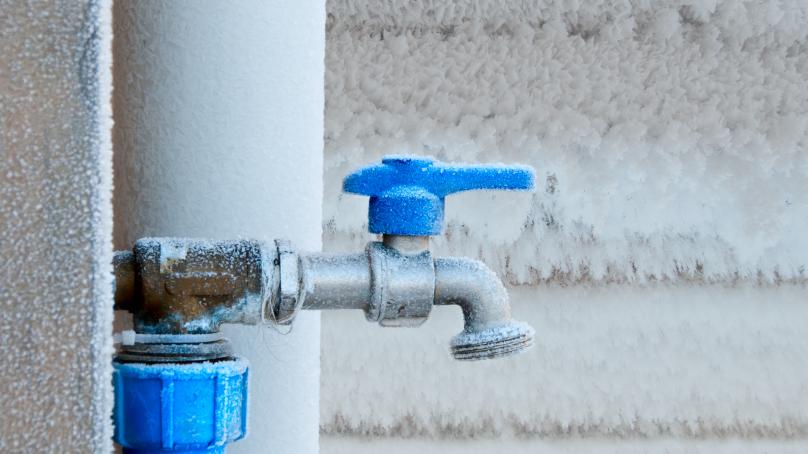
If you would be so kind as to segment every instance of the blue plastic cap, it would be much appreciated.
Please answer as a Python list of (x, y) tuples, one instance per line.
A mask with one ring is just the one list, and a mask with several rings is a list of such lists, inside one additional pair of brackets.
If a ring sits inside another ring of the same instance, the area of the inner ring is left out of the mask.
[(368, 216), (370, 232), (375, 233), (416, 236), (437, 235), (441, 233), (444, 216), (444, 200), (446, 196), (456, 192), (478, 189), (530, 190), (534, 188), (535, 176), (533, 168), (528, 166), (484, 165), (455, 165), (438, 162), (429, 157), (415, 156), (385, 156), (382, 163), (362, 168), (344, 178), (343, 187), (344, 192), (370, 196)]
[(113, 381), (115, 396), (115, 406), (113, 415), (115, 428), (114, 438), (126, 454), (145, 453), (223, 453), (227, 443), (243, 438), (246, 434), (246, 425), (248, 365), (245, 359), (212, 363), (150, 364), (114, 363)]

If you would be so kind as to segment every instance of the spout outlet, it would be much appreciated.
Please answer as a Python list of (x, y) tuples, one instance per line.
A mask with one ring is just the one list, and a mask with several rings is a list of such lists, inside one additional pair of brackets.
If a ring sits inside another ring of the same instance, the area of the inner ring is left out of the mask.
[(507, 356), (527, 350), (533, 346), (534, 329), (525, 323), (511, 319), (509, 299), (507, 292), (497, 275), (481, 262), (463, 258), (437, 258), (435, 262), (435, 291), (434, 304), (439, 305), (457, 304), (462, 309), (465, 323), (464, 330), (453, 338), (450, 344), (452, 356), (459, 360), (480, 360)]

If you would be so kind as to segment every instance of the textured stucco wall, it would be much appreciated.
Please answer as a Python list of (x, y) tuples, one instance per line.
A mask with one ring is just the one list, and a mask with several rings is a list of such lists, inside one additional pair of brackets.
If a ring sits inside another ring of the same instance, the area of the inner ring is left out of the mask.
[(358, 313), (325, 314), (323, 320), (322, 430), (328, 435), (414, 437), (571, 437), (804, 438), (808, 431), (805, 412), (808, 371), (802, 360), (808, 345), (802, 325), (808, 246), (804, 232), (808, 203), (803, 189), (808, 173), (808, 5), (801, 1), (482, 1), (353, 1), (329, 1), (326, 57), (325, 248), (332, 250), (355, 249), (372, 237), (366, 233), (366, 199), (339, 193), (342, 175), (387, 153), (429, 154), (450, 161), (522, 162), (537, 167), (539, 179), (537, 194), (471, 193), (447, 201), (447, 234), (433, 243), (439, 253), (482, 258), (512, 286), (513, 313), (537, 327), (537, 347), (527, 355), (494, 363), (458, 364), (449, 361), (445, 344), (461, 325), (460, 314), (441, 307), (420, 330), (383, 330), (367, 324)]
[(0, 350), (3, 356), (0, 371), (0, 452), (109, 452), (111, 448), (111, 337), (112, 309), (111, 246), (110, 45), (111, 39), (110, 2), (102, 0), (74, 1), (37, 1), (0, 0), (0, 214)]

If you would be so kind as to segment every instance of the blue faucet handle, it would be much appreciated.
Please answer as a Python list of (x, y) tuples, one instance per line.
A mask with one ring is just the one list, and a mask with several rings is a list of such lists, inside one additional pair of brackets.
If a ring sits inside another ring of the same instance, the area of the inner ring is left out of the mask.
[(441, 233), (444, 215), (444, 200), (446, 196), (457, 192), (478, 189), (533, 190), (535, 178), (534, 170), (528, 166), (507, 166), (499, 164), (485, 165), (455, 165), (439, 162), (429, 157), (415, 156), (385, 156), (381, 163), (358, 169), (344, 179), (343, 188), (344, 192), (370, 196), (368, 216), (369, 220), (369, 231), (373, 233), (416, 236), (437, 235)]

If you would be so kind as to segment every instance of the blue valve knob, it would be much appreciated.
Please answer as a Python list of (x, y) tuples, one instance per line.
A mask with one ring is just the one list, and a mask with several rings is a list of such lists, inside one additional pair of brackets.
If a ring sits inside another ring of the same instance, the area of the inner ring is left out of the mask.
[(444, 216), (444, 200), (446, 196), (456, 192), (478, 189), (528, 190), (534, 189), (535, 171), (528, 166), (480, 165), (453, 165), (436, 161), (430, 157), (412, 156), (385, 156), (381, 163), (359, 169), (344, 179), (343, 188), (345, 192), (370, 196), (368, 216), (369, 220), (369, 231), (373, 233), (416, 236), (437, 235), (441, 232)]

